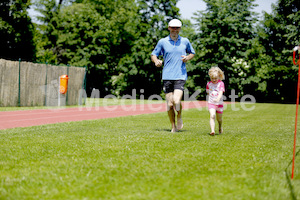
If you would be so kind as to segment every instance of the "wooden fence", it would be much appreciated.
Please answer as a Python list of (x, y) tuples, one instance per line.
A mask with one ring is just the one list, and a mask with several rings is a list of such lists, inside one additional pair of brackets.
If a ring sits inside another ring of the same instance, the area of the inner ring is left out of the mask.
[[(59, 98), (62, 105), (75, 105), (79, 103), (80, 95), (79, 93), (81, 89), (85, 89), (84, 84), (86, 73), (86, 69), (82, 67), (78, 67), (58, 66), (17, 61), (12, 61), (0, 59), (0, 107), (17, 106), (57, 106)], [(67, 93), (63, 95), (59, 93), (59, 77), (65, 74), (69, 76)]]

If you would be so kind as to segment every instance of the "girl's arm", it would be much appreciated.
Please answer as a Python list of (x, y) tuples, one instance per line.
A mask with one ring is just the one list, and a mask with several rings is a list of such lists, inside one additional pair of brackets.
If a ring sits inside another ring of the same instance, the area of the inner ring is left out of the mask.
[(207, 83), (206, 86), (206, 93), (209, 94), (209, 83)]
[(216, 103), (220, 101), (223, 95), (223, 91), (219, 91), (217, 98), (214, 100)]

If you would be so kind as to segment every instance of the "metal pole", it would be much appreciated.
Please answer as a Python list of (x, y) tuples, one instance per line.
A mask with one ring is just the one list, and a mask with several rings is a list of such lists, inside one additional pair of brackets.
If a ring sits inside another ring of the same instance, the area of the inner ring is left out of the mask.
[(58, 92), (57, 90), (58, 94), (58, 107), (60, 107), (60, 103), (61, 105), (60, 100), (60, 76), (59, 79)]
[(21, 71), (20, 73), (21, 67), (21, 58), (19, 58), (19, 75), (18, 80), (19, 78), (18, 83), (18, 107), (22, 106), (21, 105), (21, 98), (20, 100), (21, 91), (20, 93), (21, 87), (21, 79), (20, 81), (21, 75)]
[[(86, 93), (86, 80), (87, 70), (88, 70), (87, 66), (85, 66), (85, 70), (83, 84), (83, 88)], [(86, 105), (86, 97), (84, 97), (84, 100), (83, 105)]]
[[(295, 125), (294, 138), (293, 156), (292, 169), (291, 179), (295, 178), (294, 177), (294, 171), (295, 161), (296, 145), (297, 128), (298, 109), (299, 101), (299, 91), (300, 85), (299, 87), (300, 81), (300, 57), (299, 60), (297, 62), (298, 66), (299, 64), (298, 71), (298, 77), (297, 92), (296, 109)], [(295, 56), (297, 50), (298, 52), (298, 50), (300, 46), (298, 46), (294, 48), (293, 57), (293, 61), (296, 66)]]
[[(66, 102), (65, 106), (69, 105), (68, 104), (68, 89), (65, 95), (66, 95)], [(70, 65), (68, 63), (67, 68), (67, 74), (69, 78), (69, 69)]]
[(46, 73), (45, 86), (45, 95), (44, 106), (48, 105), (47, 104), (47, 74), (48, 66), (48, 62), (46, 62)]

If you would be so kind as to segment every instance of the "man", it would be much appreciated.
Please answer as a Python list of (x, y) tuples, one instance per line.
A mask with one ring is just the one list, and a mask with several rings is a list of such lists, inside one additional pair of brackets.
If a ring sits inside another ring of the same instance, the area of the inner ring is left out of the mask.
[[(195, 52), (191, 44), (188, 39), (180, 36), (179, 34), (182, 25), (181, 21), (177, 19), (174, 19), (169, 22), (168, 27), (169, 32), (170, 30), (170, 35), (162, 39), (160, 39), (156, 46), (151, 55), (151, 59), (154, 63), (156, 67), (160, 67), (163, 65), (163, 61), (157, 58), (159, 55), (163, 55), (164, 64), (162, 76), (163, 84), (163, 89), (166, 95), (167, 106), (167, 110), (170, 121), (172, 125), (171, 132), (176, 132), (183, 128), (182, 114), (182, 107), (181, 102), (183, 94), (184, 86), (187, 79), (186, 62), (190, 60), (195, 56)], [(175, 112), (177, 112), (177, 127), (175, 122), (176, 116)]]

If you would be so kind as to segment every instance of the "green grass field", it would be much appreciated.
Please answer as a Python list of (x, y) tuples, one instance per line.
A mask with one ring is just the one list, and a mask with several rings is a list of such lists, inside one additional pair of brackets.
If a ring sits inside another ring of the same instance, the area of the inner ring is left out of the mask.
[[(277, 200), (300, 199), (300, 155), (296, 156), (295, 175), (294, 179), (290, 180), (292, 154), (293, 152), (295, 105), (267, 104), (255, 104), (255, 109), (251, 111), (232, 111), (229, 105), (224, 114), (224, 135), (209, 136), (209, 116), (206, 109), (201, 110), (193, 109), (183, 111), (184, 129), (177, 133), (170, 133), (170, 125), (166, 113), (162, 113), (78, 122), (74, 122), (15, 129), (0, 130), (0, 199), (51, 199), (56, 200), (63, 199), (72, 200), (76, 199), (163, 200), (227, 199), (232, 200), (266, 199)], [(297, 151), (299, 152), (300, 143), (298, 139)]]

